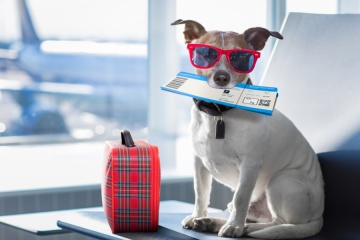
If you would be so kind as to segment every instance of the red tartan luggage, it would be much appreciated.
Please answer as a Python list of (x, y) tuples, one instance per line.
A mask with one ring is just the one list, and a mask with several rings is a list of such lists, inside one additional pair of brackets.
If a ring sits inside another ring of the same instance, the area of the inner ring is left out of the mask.
[(159, 219), (160, 187), (160, 164), (158, 148), (144, 141), (140, 140), (133, 141), (129, 132), (125, 130), (122, 134), (122, 142), (107, 141), (105, 147), (104, 164), (102, 186), (102, 202), (107, 219), (113, 233), (122, 232), (134, 232), (157, 231)]

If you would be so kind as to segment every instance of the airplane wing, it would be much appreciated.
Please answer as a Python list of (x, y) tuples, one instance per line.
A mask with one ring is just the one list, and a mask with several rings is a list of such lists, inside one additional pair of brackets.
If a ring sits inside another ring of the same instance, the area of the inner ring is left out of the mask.
[(13, 61), (18, 59), (18, 51), (10, 49), (0, 49), (0, 60), (8, 60)]

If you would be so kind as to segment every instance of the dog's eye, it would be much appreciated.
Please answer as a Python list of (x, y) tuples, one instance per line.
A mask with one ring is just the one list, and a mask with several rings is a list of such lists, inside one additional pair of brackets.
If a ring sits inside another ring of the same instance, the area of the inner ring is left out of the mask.
[(230, 60), (235, 62), (236, 61), (241, 60), (239, 59), (244, 58), (244, 55), (241, 53), (237, 52), (233, 52), (230, 56)]
[(209, 48), (201, 47), (199, 47), (195, 49), (196, 54), (201, 56), (205, 58), (216, 58), (217, 56), (217, 51), (213, 49)]
[(254, 57), (251, 53), (241, 52), (232, 52), (230, 55), (230, 62), (232, 66), (233, 67), (238, 70), (245, 71), (247, 71), (251, 69), (254, 63)]
[(249, 53), (239, 52), (234, 52), (230, 54), (230, 61), (232, 62), (245, 61), (249, 61), (249, 60), (252, 56), (253, 55)]
[(231, 62), (232, 61), (236, 61), (237, 60), (239, 56), (234, 54), (231, 54), (230, 57)]

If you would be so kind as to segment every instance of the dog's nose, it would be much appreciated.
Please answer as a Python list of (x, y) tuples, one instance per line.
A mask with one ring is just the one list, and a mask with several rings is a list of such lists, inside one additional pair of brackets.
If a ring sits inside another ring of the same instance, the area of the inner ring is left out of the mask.
[(226, 86), (230, 81), (230, 74), (225, 71), (219, 71), (215, 73), (214, 78), (215, 83), (220, 86)]

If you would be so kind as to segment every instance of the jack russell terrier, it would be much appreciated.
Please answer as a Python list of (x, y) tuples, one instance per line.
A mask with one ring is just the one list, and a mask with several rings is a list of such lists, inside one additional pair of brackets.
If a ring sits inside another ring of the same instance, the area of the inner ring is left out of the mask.
[[(200, 231), (217, 232), (219, 236), (226, 237), (250, 236), (255, 238), (276, 239), (295, 239), (304, 238), (317, 234), (323, 226), (324, 192), (324, 183), (317, 157), (310, 145), (291, 121), (275, 108), (272, 117), (244, 110), (235, 109), (194, 99), (195, 103), (191, 113), (190, 135), (194, 152), (194, 168), (195, 208), (192, 214), (186, 217), (182, 222), (183, 227)], [(197, 74), (206, 76), (210, 87), (228, 89), (232, 88), (238, 83), (252, 83), (248, 77), (260, 55), (259, 51), (263, 49), (269, 36), (283, 40), (282, 34), (258, 27), (248, 29), (243, 33), (216, 31), (206, 31), (204, 27), (196, 21), (179, 19), (170, 25), (185, 24), (184, 36), (189, 50), (191, 63), (196, 69)], [(228, 205), (230, 215), (228, 219), (224, 219), (207, 217), (207, 208), (210, 202), (212, 178), (229, 187), (234, 191), (233, 199)]]

